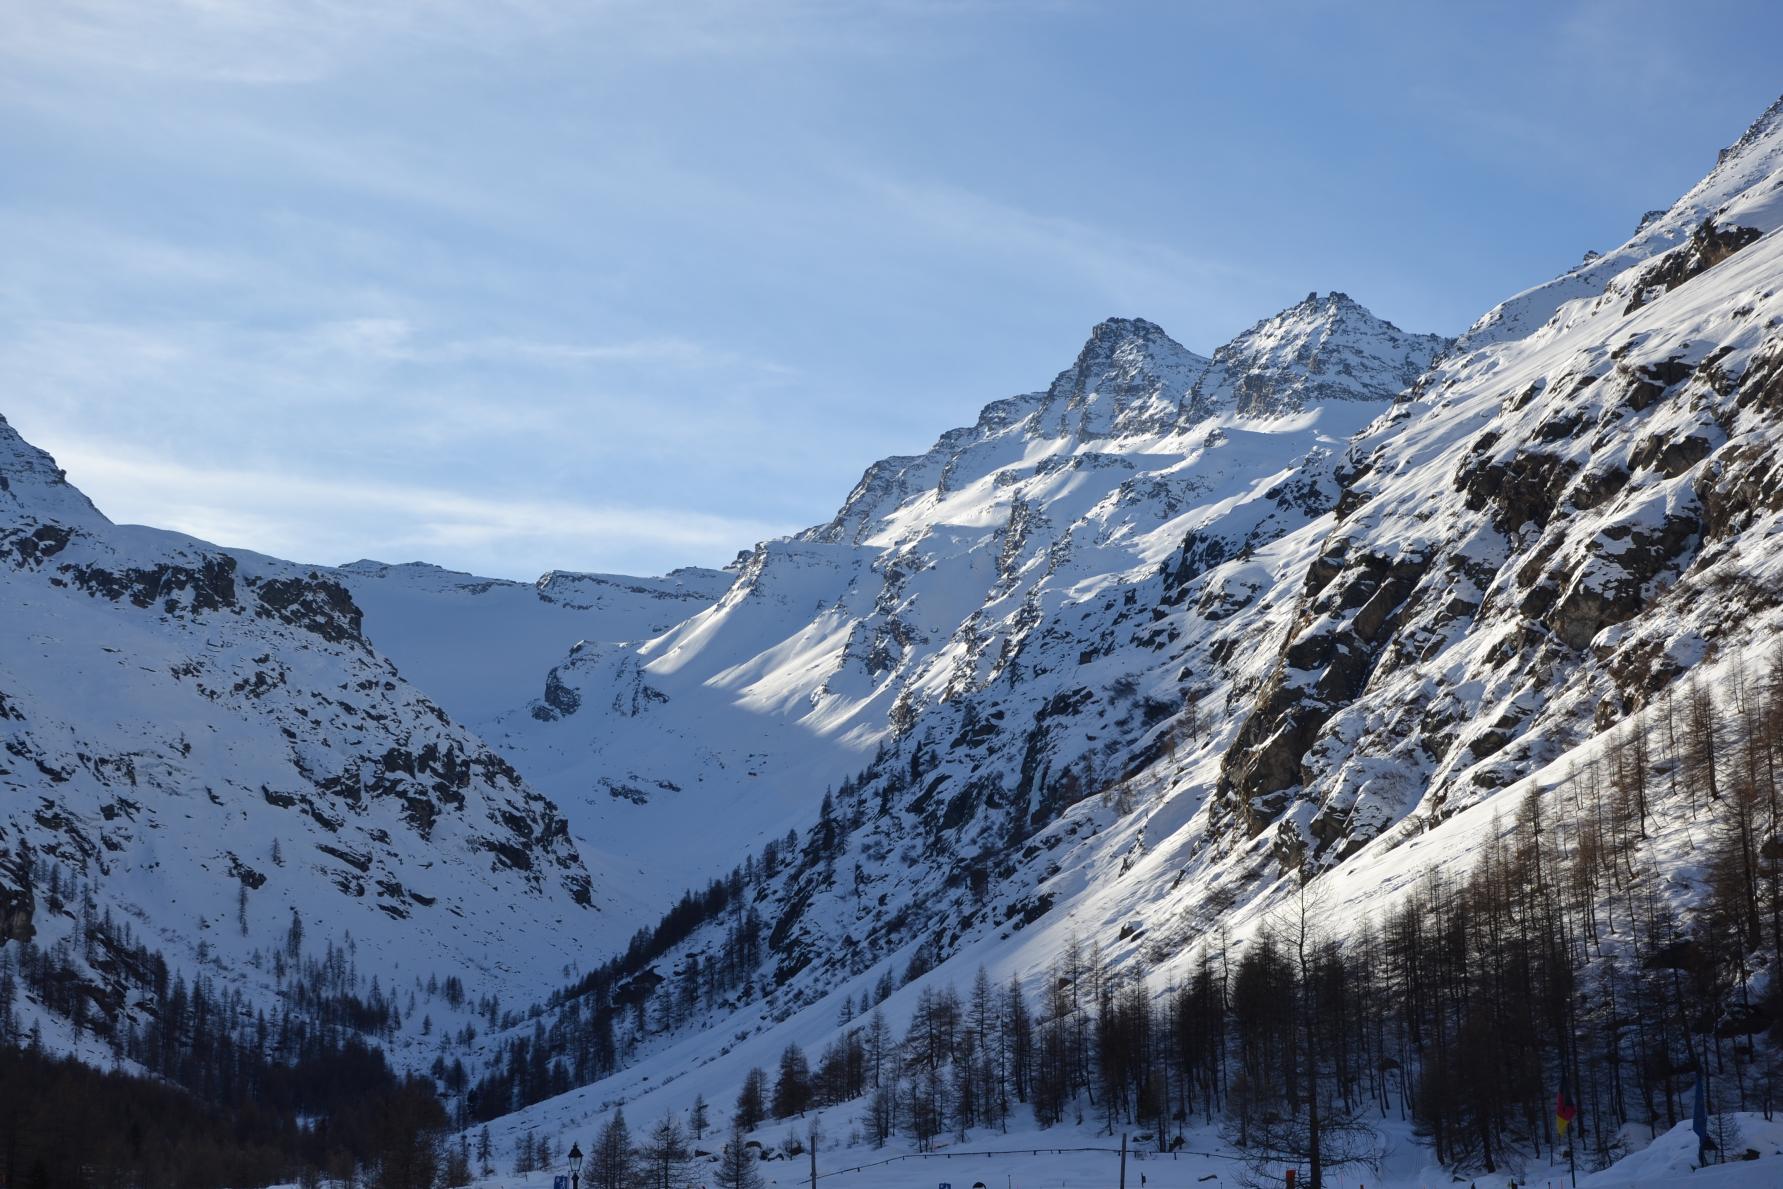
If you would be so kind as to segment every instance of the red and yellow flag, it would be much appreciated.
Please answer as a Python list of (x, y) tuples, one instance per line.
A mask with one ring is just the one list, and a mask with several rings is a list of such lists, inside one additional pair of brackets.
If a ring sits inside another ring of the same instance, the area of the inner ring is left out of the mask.
[(1555, 1102), (1555, 1114), (1557, 1129), (1560, 1136), (1565, 1137), (1571, 1124), (1578, 1116), (1578, 1108), (1571, 1100), (1568, 1091), (1567, 1074), (1563, 1064), (1561, 1071), (1560, 1080)]

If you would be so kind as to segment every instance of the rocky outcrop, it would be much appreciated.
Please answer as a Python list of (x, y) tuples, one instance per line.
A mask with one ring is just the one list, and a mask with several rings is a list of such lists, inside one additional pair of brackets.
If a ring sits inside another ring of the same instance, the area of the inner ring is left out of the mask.
[(1321, 296), (1315, 292), (1293, 307), (1259, 323), (1218, 349), (1188, 398), (1189, 406), (1204, 413), (1229, 408), (1248, 418), (1282, 416), (1333, 401), (1389, 401), (1414, 383), (1451, 341), (1439, 335), (1408, 334), (1391, 323), (1377, 318), (1340, 291)]
[(1624, 313), (1633, 313), (1662, 293), (1669, 292), (1714, 267), (1757, 240), (1763, 233), (1754, 227), (1719, 226), (1711, 219), (1706, 219), (1693, 230), (1687, 243), (1661, 257), (1655, 264), (1641, 272), (1631, 285), (1633, 294), (1624, 309)]
[(1309, 567), (1302, 603), (1277, 666), (1227, 752), (1217, 794), (1246, 832), (1253, 836), (1277, 819), (1288, 803), (1288, 794), (1306, 782), (1301, 762), (1333, 715), (1362, 695), (1381, 652), (1394, 630), (1410, 597), (1429, 568), (1429, 558), (1418, 554), (1387, 554), (1366, 550), (1354, 551), (1348, 542), (1338, 541)]
[(11, 941), (29, 942), (35, 935), (34, 921), (35, 903), (31, 881), (31, 852), (26, 844), (10, 836), (4, 824), (0, 822), (0, 947)]

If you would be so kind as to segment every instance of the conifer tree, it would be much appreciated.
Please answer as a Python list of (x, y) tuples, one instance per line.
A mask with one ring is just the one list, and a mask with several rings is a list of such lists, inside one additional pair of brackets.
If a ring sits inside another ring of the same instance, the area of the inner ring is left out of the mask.
[(646, 1189), (682, 1189), (686, 1169), (693, 1155), (685, 1133), (673, 1113), (669, 1113), (653, 1127), (640, 1152), (639, 1184)]
[(794, 1042), (783, 1049), (772, 1097), (772, 1111), (775, 1118), (782, 1119), (803, 1114), (810, 1104), (811, 1092), (811, 1079), (807, 1060), (801, 1048)]
[(753, 1150), (745, 1146), (745, 1133), (740, 1121), (734, 1122), (729, 1136), (720, 1154), (720, 1158), (713, 1174), (714, 1180), (721, 1189), (763, 1189), (764, 1181), (757, 1166), (758, 1162)]
[(708, 1112), (708, 1106), (702, 1094), (696, 1094), (690, 1113), (689, 1125), (691, 1129), (693, 1138), (696, 1142), (702, 1139), (705, 1131), (709, 1125)]
[(736, 1102), (735, 1117), (745, 1131), (754, 1130), (764, 1120), (766, 1109), (766, 1074), (757, 1066), (746, 1074)]
[(630, 1134), (621, 1109), (617, 1109), (603, 1126), (585, 1163), (585, 1180), (591, 1189), (631, 1189), (636, 1165)]

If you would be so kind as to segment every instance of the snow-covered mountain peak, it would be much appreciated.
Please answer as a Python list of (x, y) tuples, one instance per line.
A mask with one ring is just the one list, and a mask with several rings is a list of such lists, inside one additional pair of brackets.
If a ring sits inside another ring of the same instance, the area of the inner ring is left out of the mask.
[(0, 415), (0, 513), (9, 519), (28, 517), (35, 520), (50, 519), (71, 525), (104, 522), (104, 518), (84, 495), (67, 481), (64, 473), (49, 454), (25, 441), (4, 417)]
[(1210, 361), (1177, 343), (1159, 325), (1142, 319), (1108, 318), (1094, 326), (1071, 367), (1061, 371), (1047, 389), (993, 401), (982, 408), (974, 424), (945, 431), (925, 454), (889, 456), (871, 464), (832, 520), (797, 535), (802, 542), (862, 542), (882, 519), (921, 496), (945, 497), (1011, 463), (1038, 453), (1061, 455), (1101, 447), (1116, 439), (1167, 434), (1187, 425), (1186, 397)]
[(1344, 293), (1335, 291), (1322, 296), (1315, 291), (1294, 306), (1258, 323), (1215, 351), (1212, 363), (1195, 387), (1190, 405), (1204, 412), (1229, 409), (1244, 417), (1267, 417), (1294, 413), (1330, 401), (1387, 401), (1414, 382), (1449, 343), (1439, 334), (1410, 334), (1379, 318)]
[(1065, 412), (1082, 413), (1074, 427), (1079, 433), (1157, 431), (1175, 426), (1183, 398), (1210, 361), (1175, 342), (1159, 325), (1142, 319), (1110, 318), (1096, 324), (1072, 367), (1060, 373), (1048, 390), (1049, 402), (1063, 402)]
[(1072, 396), (1094, 391), (1103, 377), (1111, 374), (1127, 376), (1145, 373), (1161, 378), (1164, 372), (1179, 368), (1195, 370), (1206, 365), (1207, 360), (1179, 344), (1159, 325), (1142, 318), (1110, 317), (1094, 325), (1071, 368), (1060, 373), (1049, 391), (1055, 395)]
[[(1075, 360), (1049, 387), (987, 404), (973, 424), (943, 433), (926, 453), (874, 462), (830, 523), (756, 547), (713, 603), (653, 640), (580, 645), (535, 678), (530, 701), (486, 723), (489, 739), (579, 819), (582, 835), (617, 854), (633, 852), (692, 813), (711, 824), (719, 853), (678, 847), (686, 882), (708, 877), (713, 858), (733, 860), (738, 837), (774, 836), (809, 808), (808, 791), (856, 774), (880, 744), (903, 735), (929, 710), (1006, 685), (1043, 704), (1080, 663), (1119, 648), (1133, 630), (1107, 600), (1110, 582), (1180, 589), (1208, 567), (1263, 548), (1336, 506), (1338, 445), (1373, 419), (1425, 368), (1445, 340), (1403, 333), (1339, 293), (1312, 296), (1220, 350), (1230, 377), (1219, 405), (1201, 408), (1191, 399), (1210, 364), (1148, 320), (1112, 318), (1096, 325)], [(1011, 722), (1034, 715), (1025, 701)], [(1220, 597), (1236, 605), (1237, 583)]]
[(1755, 149), (1761, 150), (1757, 155), (1767, 157), (1772, 154), (1762, 151), (1767, 142), (1773, 142), (1783, 135), (1783, 96), (1779, 96), (1748, 128), (1733, 144), (1721, 150), (1717, 156), (1717, 170), (1732, 160), (1740, 159)]
[[(378, 954), (383, 968), (473, 967), (494, 986), (519, 987), (558, 967), (547, 942), (552, 929), (596, 917), (594, 885), (558, 811), (498, 754), (399, 673), (362, 631), (364, 614), (337, 573), (216, 546), (181, 534), (110, 522), (37, 450), (0, 422), (0, 801), (0, 910), (0, 938), (57, 937), (72, 925), (54, 885), (67, 877), (93, 882), (93, 911), (131, 920), (171, 964), (205, 964), (232, 983), (271, 993), (259, 971), (265, 945), (297, 920), (321, 943), (355, 938)], [(95, 968), (96, 994), (117, 994), (117, 971)]]
[(1782, 97), (1761, 114), (1735, 142), (1720, 151), (1711, 172), (1668, 208), (1644, 213), (1630, 239), (1610, 252), (1591, 256), (1554, 279), (1513, 296), (1486, 313), (1457, 341), (1459, 354), (1526, 337), (1552, 321), (1571, 303), (1603, 296), (1610, 282), (1639, 264), (1675, 251), (1705, 259), (1718, 258), (1714, 240), (1743, 236), (1743, 243), (1783, 225), (1783, 101)]
[[(922, 453), (875, 462), (831, 523), (758, 545), (729, 567), (646, 578), (554, 571), (530, 583), (368, 560), (324, 572), (103, 520), (54, 466), (0, 423), (0, 793), (0, 937), (71, 955), (118, 1035), (172, 1020), (82, 939), (96, 913), (129, 917), (182, 971), (303, 1012), (312, 975), (289, 981), (277, 955), (300, 956), (299, 925), (411, 995), (410, 1024), (376, 1024), (403, 1069), (427, 1067), (476, 1119), (525, 1107), (497, 1136), (581, 1135), (620, 1101), (636, 1119), (729, 1095), (754, 1065), (813, 1051), (837, 1138), (919, 1088), (895, 1074), (866, 1100), (843, 1086), (861, 1035), (940, 1013), (975, 968), (1046, 997), (1038, 1051), (1064, 1052), (1069, 1028), (1182, 1039), (1181, 1022), (1249, 1010), (1213, 970), (1232, 955), (1242, 988), (1300, 921), (1340, 944), (1312, 987), (1410, 987), (1420, 937), (1462, 939), (1434, 968), (1479, 972), (1477, 1003), (1494, 1001), (1493, 920), (1527, 943), (1520, 898), (1552, 869), (1594, 987), (1616, 988), (1615, 966), (1673, 983), (1684, 968), (1642, 954), (1691, 954), (1694, 1032), (1758, 1050), (1783, 960), (1736, 939), (1776, 850), (1773, 781), (1783, 594), (1783, 102), (1769, 109), (1680, 202), (1643, 218), (1630, 241), (1482, 318), (1462, 347), (1399, 329), (1340, 292), (1312, 293), (1202, 358), (1141, 318), (1104, 320), (1053, 384), (991, 403)], [(1650, 1061), (1615, 1011), (1586, 1006), (1591, 1067), (1699, 1072), (1661, 1037)], [(1210, 1119), (1230, 1041), (1219, 1023), (1212, 1047), (1154, 1085), (1200, 1093)], [(1395, 1076), (1403, 1103), (1436, 1100), (1448, 1067), (1406, 1040)], [(434, 962), (470, 971), (475, 1007), (433, 994)], [(1116, 1092), (1100, 1098), (1105, 1123), (1151, 1125)], [(18, 998), (50, 1023), (59, 1012), (41, 975)], [(998, 1053), (959, 1014), (961, 1058)], [(1360, 1085), (1314, 1055), (1310, 1087)], [(1475, 1016), (1452, 1035), (1493, 1037), (1503, 1020)], [(1600, 898), (1622, 922), (1595, 937)], [(1443, 1160), (1471, 1172), (1465, 1144)]]
[[(1064, 404), (1109, 390), (1123, 351), (1156, 346), (1148, 328), (1105, 323), (1077, 367), (1048, 391), (999, 402), (923, 456), (880, 463), (833, 526), (759, 551), (729, 596), (665, 640), (679, 669), (648, 659), (640, 675), (610, 658), (577, 682), (584, 708), (624, 699), (610, 724), (566, 719), (612, 740), (600, 765), (648, 768), (620, 744), (696, 690), (833, 740), (846, 729), (878, 750), (836, 790), (799, 858), (758, 895), (775, 964), (773, 1017), (788, 1023), (755, 1051), (833, 1026), (834, 1003), (800, 1014), (828, 990), (859, 990), (879, 964), (1041, 972), (1050, 957), (1092, 937), (1159, 984), (1186, 977), (1229, 926), (1261, 921), (1310, 872), (1315, 892), (1353, 886), (1340, 931), (1492, 846), (1542, 769), (1555, 778), (1588, 739), (1616, 724), (1627, 748), (1637, 711), (1691, 696), (1703, 657), (1771, 647), (1779, 617), (1783, 347), (1777, 285), (1783, 238), (1767, 233), (1783, 170), (1770, 114), (1688, 197), (1645, 225), (1646, 242), (1585, 264), (1604, 273), (1538, 333), (1455, 351), (1382, 322), (1342, 294), (1312, 295), (1220, 348), (1167, 433), (1081, 437)], [(748, 780), (786, 784), (783, 758), (751, 754)], [(723, 943), (721, 921), (680, 953), (707, 962)], [(1571, 798), (1602, 796), (1596, 775), (1564, 778)], [(1538, 294), (1521, 313), (1569, 296)], [(1648, 776), (1610, 775), (1627, 791)]]
[[(1109, 318), (1097, 324), (1073, 363), (1046, 390), (999, 400), (984, 407), (973, 425), (945, 432), (924, 455), (886, 457), (869, 467), (834, 519), (800, 534), (801, 541), (863, 542), (886, 517), (928, 492), (936, 502), (1020, 461), (1029, 468), (1042, 453), (1057, 467), (1068, 456), (1082, 466), (1101, 456), (1157, 449), (1163, 437), (1190, 433), (1216, 417), (1271, 418), (1304, 413), (1328, 402), (1387, 402), (1412, 383), (1450, 342), (1440, 336), (1411, 334), (1376, 316), (1343, 293), (1315, 294), (1254, 326), (1215, 351), (1211, 361), (1181, 345), (1156, 324), (1139, 318)], [(1008, 496), (1012, 471), (996, 484)]]

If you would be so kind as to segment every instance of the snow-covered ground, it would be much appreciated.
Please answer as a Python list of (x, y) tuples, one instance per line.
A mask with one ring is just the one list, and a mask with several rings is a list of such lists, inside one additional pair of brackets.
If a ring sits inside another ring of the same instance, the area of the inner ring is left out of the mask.
[[(894, 1143), (881, 1148), (850, 1140), (851, 1118), (827, 1113), (815, 1118), (821, 1135), (817, 1159), (818, 1185), (850, 1189), (906, 1189), (935, 1186), (967, 1189), (980, 1182), (988, 1189), (1110, 1189), (1119, 1184), (1121, 1136), (1091, 1125), (1035, 1128), (1029, 1119), (1012, 1119), (1010, 1129), (941, 1139), (928, 1154)], [(1783, 1121), (1755, 1113), (1737, 1113), (1739, 1144), (1731, 1160), (1698, 1165), (1698, 1143), (1687, 1122), (1648, 1140), (1645, 1146), (1600, 1171), (1578, 1170), (1580, 1189), (1620, 1189), (1637, 1186), (1659, 1189), (1772, 1189), (1783, 1182)], [(1546, 1153), (1495, 1173), (1460, 1177), (1430, 1161), (1430, 1150), (1405, 1122), (1390, 1117), (1376, 1122), (1375, 1166), (1356, 1165), (1326, 1170), (1325, 1183), (1333, 1189), (1435, 1189), (1459, 1185), (1474, 1189), (1567, 1189), (1574, 1182), (1564, 1153)], [(1131, 1189), (1219, 1189), (1223, 1186), (1282, 1185), (1282, 1167), (1271, 1167), (1260, 1177), (1215, 1126), (1186, 1126), (1180, 1151), (1158, 1152), (1155, 1140), (1139, 1144), (1128, 1131), (1127, 1186)], [(782, 1156), (789, 1136), (806, 1137), (812, 1118), (769, 1124), (752, 1134), (773, 1157), (757, 1165), (766, 1185), (789, 1189), (810, 1184), (810, 1155)], [(504, 1189), (548, 1189), (564, 1168), (559, 1160), (555, 1169), (523, 1174), (500, 1171), (477, 1184)], [(710, 1186), (714, 1163), (699, 1159), (688, 1166), (691, 1185)], [(625, 1107), (628, 1126), (648, 1125), (661, 1116), (643, 1113), (642, 1103)], [(577, 1133), (556, 1149), (565, 1152), (571, 1138), (588, 1148), (588, 1136)], [(698, 1147), (711, 1149), (717, 1142), (710, 1133)]]
[(715, 570), (688, 567), (658, 578), (553, 571), (530, 583), (484, 578), (421, 563), (395, 565), (361, 560), (334, 570), (364, 613), (366, 637), (412, 681), (457, 719), (475, 726), (542, 695), (546, 673), (580, 641), (647, 641), (716, 601), (732, 583), (733, 575)]

